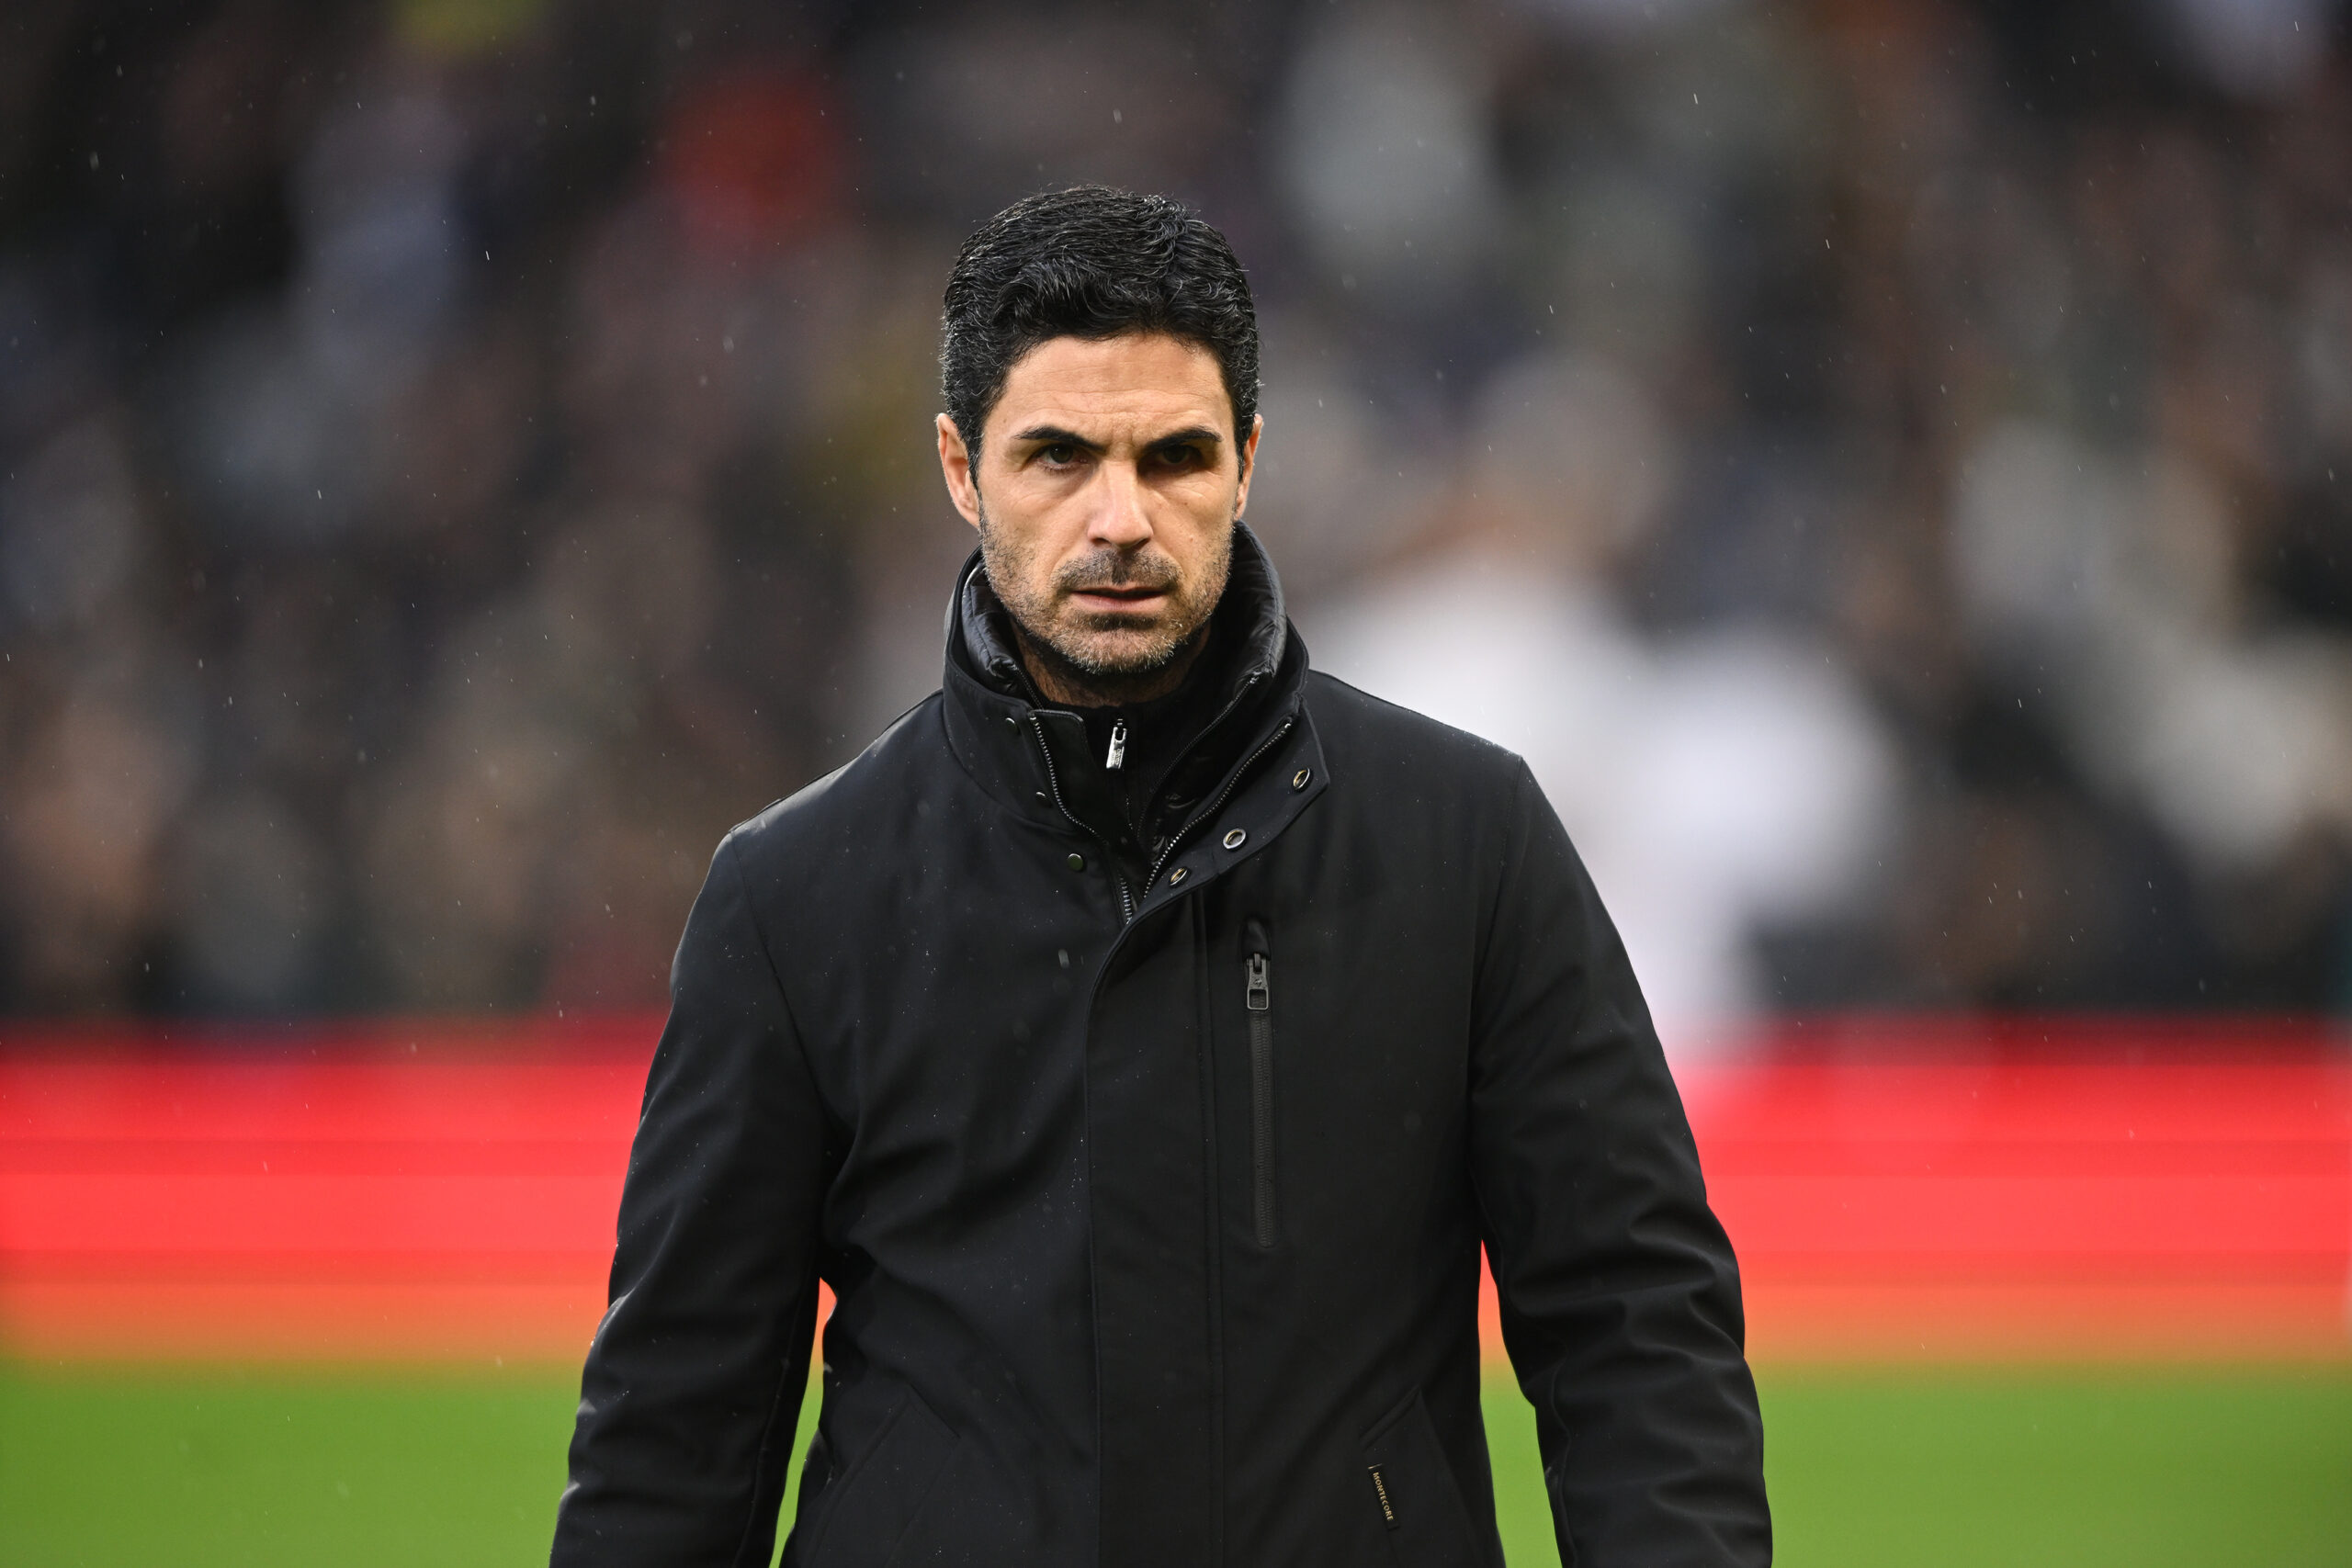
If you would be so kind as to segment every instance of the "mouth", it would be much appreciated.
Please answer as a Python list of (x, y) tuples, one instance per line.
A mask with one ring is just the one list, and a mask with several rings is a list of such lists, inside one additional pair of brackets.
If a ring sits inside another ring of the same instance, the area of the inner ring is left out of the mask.
[(1116, 586), (1103, 585), (1073, 590), (1070, 596), (1080, 606), (1091, 611), (1113, 614), (1157, 608), (1167, 601), (1169, 596), (1165, 589), (1141, 585)]

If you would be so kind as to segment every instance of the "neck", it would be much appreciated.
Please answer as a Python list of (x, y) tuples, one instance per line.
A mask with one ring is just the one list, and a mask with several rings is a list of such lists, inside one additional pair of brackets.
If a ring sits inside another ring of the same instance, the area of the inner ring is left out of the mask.
[(1167, 695), (1182, 683), (1205, 646), (1210, 626), (1205, 623), (1165, 662), (1148, 671), (1130, 672), (1101, 672), (1083, 670), (1030, 634), (1016, 617), (1010, 617), (1023, 665), (1040, 692), (1050, 703), (1071, 707), (1129, 706)]

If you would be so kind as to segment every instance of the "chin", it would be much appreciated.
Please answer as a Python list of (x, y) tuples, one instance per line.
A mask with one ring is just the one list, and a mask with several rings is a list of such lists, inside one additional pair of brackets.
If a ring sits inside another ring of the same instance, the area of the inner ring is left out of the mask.
[(1126, 677), (1148, 674), (1165, 667), (1182, 641), (1157, 632), (1107, 636), (1098, 631), (1076, 636), (1056, 648), (1062, 657), (1089, 674), (1100, 677)]

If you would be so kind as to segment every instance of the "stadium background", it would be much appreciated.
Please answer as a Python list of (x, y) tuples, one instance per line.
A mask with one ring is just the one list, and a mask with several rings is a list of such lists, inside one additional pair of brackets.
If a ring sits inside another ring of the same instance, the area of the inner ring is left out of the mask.
[[(526, 1561), (543, 1550), (631, 1114), (683, 911), (724, 828), (839, 761), (934, 680), (944, 591), (969, 540), (943, 503), (927, 446), (938, 287), (961, 234), (1020, 192), (1085, 177), (1179, 193), (1225, 228), (1253, 272), (1267, 340), (1266, 462), (1252, 505), (1319, 663), (1525, 752), (1589, 856), (1651, 991), (1747, 1277), (1786, 1562), (2344, 1563), (2352, 1551), (2352, 39), (2333, 0), (2116, 0), (2101, 5), (1618, 0), (1173, 8), (605, 3), (54, 5), (0, 15), (0, 1558), (13, 1564)], [(1490, 1406), (1514, 1562), (1548, 1561), (1527, 1416), (1498, 1364)]]

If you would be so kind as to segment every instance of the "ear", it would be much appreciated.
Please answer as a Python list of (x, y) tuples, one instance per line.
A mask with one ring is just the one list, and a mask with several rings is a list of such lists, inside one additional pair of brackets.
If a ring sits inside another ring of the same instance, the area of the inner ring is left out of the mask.
[(1234, 516), (1238, 521), (1246, 510), (1250, 485), (1255, 470), (1255, 458), (1264, 426), (1263, 414), (1253, 415), (1252, 427), (1246, 439), (1241, 443), (1238, 457), (1239, 474)]
[(938, 454), (944, 479), (952, 502), (968, 524), (978, 529), (980, 520), (980, 508), (971, 455), (955, 422), (944, 412), (935, 417)]

